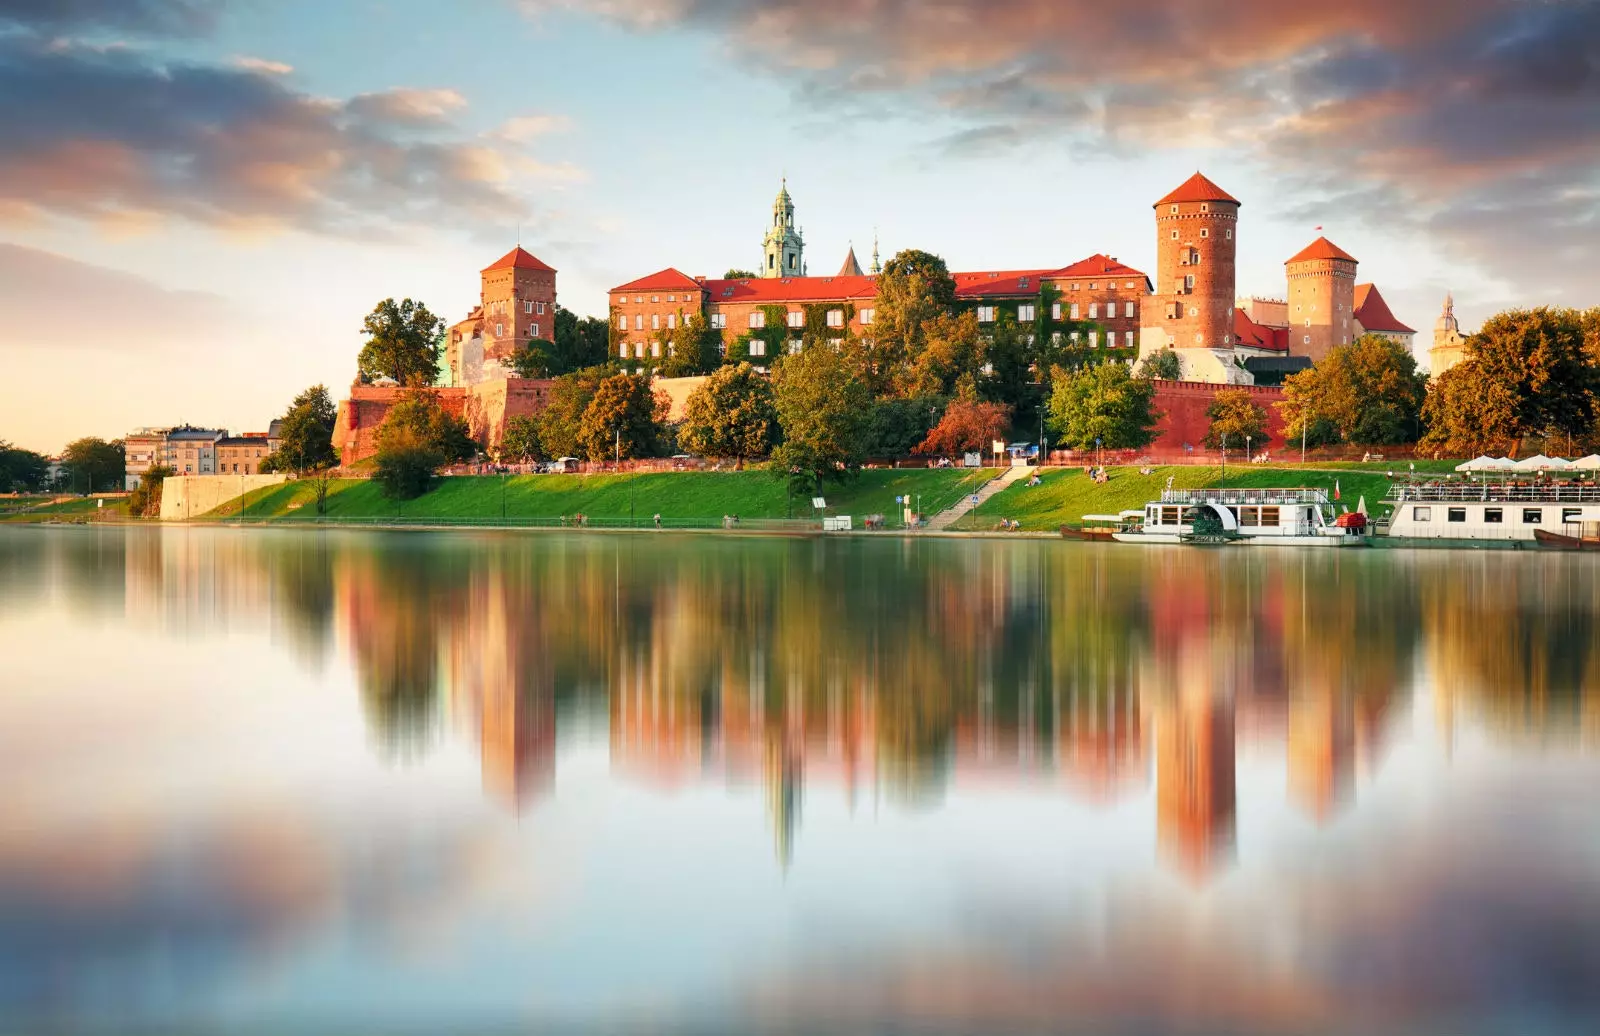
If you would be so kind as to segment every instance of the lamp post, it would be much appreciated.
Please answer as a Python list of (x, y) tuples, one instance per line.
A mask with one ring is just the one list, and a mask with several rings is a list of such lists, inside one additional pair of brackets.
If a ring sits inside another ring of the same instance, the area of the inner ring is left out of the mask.
[(501, 498), (502, 524), (506, 519), (506, 496), (507, 472), (502, 469), (502, 489)]
[(1248, 435), (1246, 436), (1247, 448), (1247, 463), (1251, 461), (1252, 457), (1251, 448), (1252, 436)]
[(1221, 474), (1220, 481), (1225, 487), (1226, 473), (1227, 432), (1224, 432), (1221, 437)]

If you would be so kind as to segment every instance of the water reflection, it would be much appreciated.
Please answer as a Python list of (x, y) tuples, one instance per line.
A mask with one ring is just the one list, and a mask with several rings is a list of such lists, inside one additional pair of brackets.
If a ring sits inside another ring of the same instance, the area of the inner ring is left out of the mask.
[[(742, 881), (805, 882), (808, 856), (839, 881), (811, 901), (819, 910), (869, 911), (895, 888), (838, 862), (871, 841), (856, 820), (892, 816), (895, 831), (949, 823), (916, 866), (939, 873), (972, 828), (1005, 832), (985, 864), (996, 869), (1055, 845), (1061, 878), (1103, 850), (1104, 870), (1019, 912), (998, 880), (940, 931), (907, 934), (941, 896), (910, 874), (904, 909), (873, 924), (830, 922), (826, 938), (764, 971), (772, 946), (721, 992), (674, 995), (654, 1023), (737, 1030), (739, 1018), (806, 1026), (889, 1026), (920, 1018), (959, 1028), (1048, 1027), (1065, 1016), (1146, 1030), (1313, 1031), (1358, 1020), (1369, 1031), (1488, 1018), (1531, 1005), (1558, 1023), (1593, 1014), (1600, 982), (1600, 899), (1591, 821), (1571, 826), (1600, 741), (1600, 570), (1589, 559), (1494, 553), (1139, 550), (1062, 544), (200, 531), (26, 530), (0, 537), (0, 621), (61, 606), (63, 636), (118, 615), (135, 638), (163, 637), (171, 652), (217, 646), (227, 668), (283, 658), (323, 681), (348, 670), (350, 704), (382, 773), (424, 775), (326, 817), (340, 777), (285, 804), (232, 800), (225, 824), (172, 815), (175, 788), (124, 789), (124, 809), (86, 804), (75, 774), (55, 769), (100, 746), (81, 718), (47, 705), (15, 722), (0, 775), (46, 774), (39, 793), (0, 807), (14, 834), (1, 841), (0, 1006), (93, 1028), (143, 985), (151, 930), (164, 930), (205, 989), (233, 957), (298, 961), (294, 949), (331, 925), (429, 945), (447, 928), (504, 972), (521, 942), (483, 947), (488, 921), (561, 879), (528, 868), (592, 834), (609, 807), (564, 797), (563, 755), (599, 745), (609, 782), (653, 796), (591, 866), (592, 895), (620, 894), (606, 878), (632, 854), (684, 852), (673, 840), (639, 844), (651, 813), (710, 808), (706, 795), (756, 796), (760, 806), (696, 829), (732, 844), (758, 832), (765, 866), (696, 857)], [(423, 814), (416, 801), (465, 752), (491, 817), (536, 825), (526, 833), (449, 807)], [(265, 765), (292, 771), (296, 743), (335, 723), (338, 702), (257, 718), (286, 746)], [(1453, 793), (1448, 759), (1480, 742), (1527, 765)], [(1399, 811), (1420, 793), (1468, 796), (1448, 808), (1482, 823), (1418, 832)], [(147, 716), (158, 732), (196, 702), (160, 699), (151, 683)], [(587, 1023), (624, 1004), (611, 993), (562, 1005)], [(1418, 760), (1419, 717), (1444, 749), (1444, 770)], [(171, 1023), (177, 992), (149, 996), (147, 1020)], [(228, 726), (211, 715), (172, 735), (178, 745)], [(731, 909), (706, 909), (696, 926), (736, 932)], [(316, 997), (283, 1005), (275, 1017), (318, 1017)], [(137, 723), (122, 751), (144, 768)], [(628, 956), (622, 936), (587, 952)], [(217, 1018), (251, 1020), (248, 997)], [(1435, 936), (1452, 940), (1449, 960), (1430, 952)], [(439, 1016), (470, 1002), (439, 996)]]

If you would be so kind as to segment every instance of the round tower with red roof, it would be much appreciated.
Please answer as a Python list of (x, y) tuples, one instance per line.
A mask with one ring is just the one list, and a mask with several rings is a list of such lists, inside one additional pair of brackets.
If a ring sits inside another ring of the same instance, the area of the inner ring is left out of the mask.
[(1198, 172), (1155, 204), (1158, 241), (1155, 294), (1141, 334), (1141, 354), (1168, 346), (1178, 349), (1231, 350), (1233, 343), (1233, 319), (1235, 304), (1236, 254), (1239, 201)]
[(1292, 355), (1304, 355), (1316, 362), (1325, 357), (1333, 346), (1351, 343), (1354, 330), (1354, 297), (1358, 260), (1322, 236), (1286, 262), (1288, 290), (1289, 349)]

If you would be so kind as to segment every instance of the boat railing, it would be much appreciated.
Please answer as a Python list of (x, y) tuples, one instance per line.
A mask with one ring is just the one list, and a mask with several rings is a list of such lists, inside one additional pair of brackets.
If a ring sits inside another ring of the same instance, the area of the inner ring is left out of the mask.
[(1225, 504), (1229, 505), (1250, 504), (1283, 505), (1310, 504), (1326, 506), (1331, 503), (1325, 491), (1313, 489), (1233, 488), (1216, 487), (1210, 488), (1163, 491), (1160, 502), (1164, 504)]
[(1417, 502), (1600, 503), (1600, 485), (1567, 483), (1539, 484), (1521, 482), (1487, 483), (1458, 483), (1400, 483), (1391, 486), (1385, 499), (1396, 503)]

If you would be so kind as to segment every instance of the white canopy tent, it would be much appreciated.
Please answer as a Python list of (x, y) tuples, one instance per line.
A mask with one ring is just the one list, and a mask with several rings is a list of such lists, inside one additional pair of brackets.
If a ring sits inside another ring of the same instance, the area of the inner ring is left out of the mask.
[(1455, 467), (1458, 472), (1503, 471), (1513, 470), (1517, 467), (1515, 463), (1507, 458), (1495, 458), (1487, 455), (1483, 455)]
[(1515, 469), (1519, 471), (1563, 470), (1569, 467), (1569, 462), (1561, 458), (1553, 458), (1540, 454), (1516, 462)]
[(1600, 471), (1600, 454), (1593, 454), (1572, 462), (1569, 466), (1569, 470), (1577, 470)]

